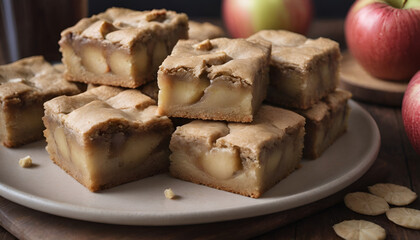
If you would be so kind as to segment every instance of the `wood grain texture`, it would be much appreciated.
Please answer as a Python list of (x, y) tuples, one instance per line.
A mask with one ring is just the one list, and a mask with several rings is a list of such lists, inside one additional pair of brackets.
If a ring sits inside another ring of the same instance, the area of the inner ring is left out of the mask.
[(348, 52), (344, 52), (343, 56), (340, 74), (341, 79), (340, 86), (341, 87), (352, 92), (353, 98), (371, 103), (375, 103), (387, 106), (401, 106), (402, 101), (405, 90), (408, 84), (407, 82), (395, 82), (382, 80), (369, 75)]
[(16, 240), (16, 237), (15, 237), (7, 231), (2, 227), (0, 225), (0, 240)]
[(384, 164), (378, 163), (372, 168), (359, 180), (347, 188), (331, 196), (311, 204), (283, 212), (257, 217), (239, 220), (207, 224), (179, 226), (158, 227), (138, 226), (125, 226), (104, 224), (81, 221), (55, 216), (30, 209), (19, 205), (0, 197), (0, 224), (20, 239), (27, 239), (31, 240), (42, 239), (128, 239), (177, 239), (181, 238), (192, 239), (242, 239), (257, 236), (316, 213), (317, 212), (332, 206), (341, 201), (345, 193), (359, 189), (367, 184), (371, 184), (385, 177), (388, 171), (388, 167)]
[[(366, 187), (380, 181), (391, 182), (408, 186), (420, 195), (420, 156), (415, 153), (405, 134), (401, 118), (401, 112), (399, 108), (393, 108), (372, 104), (360, 104), (369, 111), (376, 121), (380, 130), (382, 144), (377, 160), (370, 170), (358, 181), (350, 187), (332, 196), (309, 205), (292, 210), (249, 219), (209, 224), (167, 227), (141, 227), (110, 225), (80, 221), (59, 217), (32, 210), (11, 202), (0, 197), (0, 224), (20, 239), (119, 239), (242, 239), (246, 238), (263, 239), (296, 239), (300, 240), (313, 239), (340, 239), (332, 229), (332, 225), (341, 221), (351, 219), (362, 219), (372, 221), (384, 227), (387, 231), (388, 239), (420, 239), (420, 231), (411, 230), (400, 227), (388, 221), (384, 215), (373, 217), (366, 216), (355, 213), (346, 208), (342, 200), (344, 195), (348, 192), (362, 190), (366, 191)], [(344, 20), (315, 21), (309, 35), (313, 37), (323, 36), (339, 41), (342, 47), (344, 43), (344, 35), (342, 29)], [(4, 235), (6, 240), (15, 239), (12, 235), (2, 232), (0, 227), (0, 240)], [(420, 200), (418, 199), (408, 207), (420, 209)], [(220, 19), (216, 24), (221, 25)]]
[[(371, 170), (377, 168), (377, 164), (385, 163), (390, 169), (383, 182), (389, 182), (406, 186), (416, 192), (420, 196), (420, 156), (417, 155), (409, 143), (403, 127), (400, 109), (368, 104), (359, 103), (372, 115), (378, 125), (381, 136), (381, 146), (377, 160)], [(384, 214), (377, 216), (366, 216), (350, 211), (341, 200), (340, 203), (330, 208), (296, 222), (285, 227), (279, 228), (256, 238), (261, 240), (270, 239), (294, 239), (299, 240), (308, 239), (312, 240), (319, 239), (341, 239), (333, 231), (332, 226), (344, 220), (359, 219), (370, 221), (382, 226), (387, 231), (387, 239), (402, 239), (407, 240), (416, 239), (420, 239), (420, 231), (403, 228), (389, 221)], [(411, 208), (420, 209), (420, 199), (417, 199), (411, 204), (407, 206)], [(295, 233), (293, 237), (279, 234), (285, 231)], [(359, 190), (367, 191), (367, 186), (372, 184), (367, 184)]]

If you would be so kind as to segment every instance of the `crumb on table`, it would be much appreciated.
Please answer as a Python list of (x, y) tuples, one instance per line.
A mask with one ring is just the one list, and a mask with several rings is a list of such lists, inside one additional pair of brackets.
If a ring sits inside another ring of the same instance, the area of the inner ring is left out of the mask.
[(174, 193), (171, 188), (166, 189), (164, 190), (164, 194), (167, 199), (174, 199), (176, 195)]
[(19, 159), (19, 165), (23, 168), (28, 168), (32, 166), (32, 160), (30, 156), (26, 156), (26, 157)]

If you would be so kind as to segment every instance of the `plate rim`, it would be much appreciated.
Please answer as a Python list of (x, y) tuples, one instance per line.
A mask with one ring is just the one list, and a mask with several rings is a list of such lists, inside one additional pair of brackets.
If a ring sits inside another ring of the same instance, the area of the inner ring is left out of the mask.
[[(124, 225), (163, 226), (193, 224), (207, 223), (234, 220), (253, 217), (279, 212), (295, 208), (317, 201), (331, 195), (348, 186), (363, 176), (374, 163), (379, 152), (381, 143), (379, 130), (375, 121), (369, 113), (355, 101), (350, 99), (349, 104), (352, 109), (356, 109), (361, 112), (369, 124), (369, 128), (373, 133), (371, 147), (367, 154), (362, 157), (366, 160), (361, 161), (342, 177), (334, 180), (334, 184), (330, 187), (326, 183), (318, 187), (316, 197), (309, 198), (304, 196), (315, 190), (313, 188), (290, 196), (284, 196), (282, 202), (270, 202), (263, 204), (254, 204), (246, 207), (246, 211), (244, 211), (245, 206), (215, 211), (208, 210), (195, 213), (191, 212), (183, 216), (180, 212), (164, 213), (166, 212), (149, 213), (121, 210), (94, 208), (56, 201), (24, 192), (4, 184), (0, 181), (0, 195), (5, 198), (11, 201), (32, 209), (58, 216), (87, 221), (101, 223)], [(98, 219), (98, 216), (105, 213), (108, 217)], [(285, 207), (285, 201), (290, 204)]]

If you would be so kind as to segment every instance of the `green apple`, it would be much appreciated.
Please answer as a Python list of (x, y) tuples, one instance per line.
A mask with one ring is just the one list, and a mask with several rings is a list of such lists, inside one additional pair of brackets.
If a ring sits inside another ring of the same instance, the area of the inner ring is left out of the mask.
[(312, 19), (313, 11), (313, 7), (312, 0), (223, 0), (223, 16), (226, 26), (232, 37), (239, 38), (244, 38), (249, 36), (256, 32), (265, 29), (282, 29), (304, 34), (306, 33)]

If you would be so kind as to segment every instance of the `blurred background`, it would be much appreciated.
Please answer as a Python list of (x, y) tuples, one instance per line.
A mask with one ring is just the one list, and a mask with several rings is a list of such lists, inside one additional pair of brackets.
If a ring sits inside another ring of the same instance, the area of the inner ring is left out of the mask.
[[(201, 1), (193, 0), (144, 0), (140, 1), (136, 0), (1, 0), (0, 9), (1, 18), (0, 31), (0, 64), (8, 63), (24, 57), (35, 55), (44, 55), (47, 60), (52, 61), (60, 61), (61, 55), (58, 51), (58, 42), (60, 38), (60, 32), (64, 29), (73, 25), (82, 17), (100, 13), (113, 6), (122, 7), (139, 10), (148, 10), (158, 8), (163, 8), (186, 13), (191, 19), (201, 21), (210, 21), (215, 24), (225, 28), (221, 15), (222, 0)], [(323, 29), (317, 28), (316, 23), (320, 21), (328, 21), (328, 19), (344, 19), (346, 14), (354, 0), (313, 0), (314, 10), (313, 20), (311, 25), (307, 34), (310, 37), (322, 36), (329, 37), (339, 42), (343, 42), (343, 36), (328, 36), (328, 24), (323, 24)], [(342, 22), (335, 21), (334, 24), (342, 24)]]
[[(164, 8), (185, 13), (192, 18), (207, 17), (221, 17), (221, 8), (222, 0), (199, 1), (195, 0), (176, 0), (178, 1), (171, 0), (144, 0), (140, 1), (136, 0), (89, 0), (89, 15), (102, 12), (111, 6), (118, 6), (141, 10), (147, 10), (155, 8)], [(315, 9), (315, 18), (337, 18), (344, 17), (354, 0), (313, 0)]]

